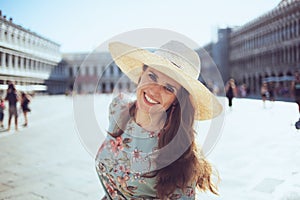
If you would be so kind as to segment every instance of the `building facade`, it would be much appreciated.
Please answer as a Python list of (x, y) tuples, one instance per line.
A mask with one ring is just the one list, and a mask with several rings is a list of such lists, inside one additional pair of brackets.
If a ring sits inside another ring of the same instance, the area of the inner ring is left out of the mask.
[(111, 55), (107, 52), (95, 52), (90, 54), (84, 53), (75, 53), (63, 54), (63, 60), (62, 60), (64, 67), (67, 71), (67, 87), (69, 91), (73, 91), (77, 93), (111, 93), (116, 89), (130, 92), (135, 90), (135, 86), (121, 71), (112, 60)]
[(57, 66), (61, 59), (61, 55), (59, 50), (60, 45), (35, 33), (20, 26), (14, 23), (13, 22), (12, 18), (8, 19), (0, 12), (0, 93), (4, 93), (7, 88), (7, 83), (10, 81), (14, 82), (18, 90), (26, 92), (47, 92), (50, 88), (55, 94), (55, 90), (62, 90), (64, 82), (61, 78), (63, 75), (63, 69)]
[(289, 93), (290, 83), (293, 78), (293, 74), (296, 70), (300, 70), (300, 0), (283, 0), (279, 5), (265, 14), (237, 28), (219, 29), (218, 42), (214, 44), (210, 47), (212, 56), (220, 70), (223, 76), (224, 82), (232, 77), (240, 84), (245, 83), (249, 89), (249, 93), (259, 95), (261, 85), (265, 80), (274, 86), (277, 97), (288, 97)]
[(281, 96), (286, 94), (288, 92), (293, 73), (300, 68), (300, 0), (292, 0), (290, 1), (283, 1), (274, 9), (262, 16), (233, 31), (230, 36), (230, 52), (229, 61), (231, 65), (230, 75), (235, 78), (240, 82), (245, 82), (249, 87), (253, 93), (258, 92), (262, 82), (270, 80), (271, 81), (276, 82), (277, 94)]

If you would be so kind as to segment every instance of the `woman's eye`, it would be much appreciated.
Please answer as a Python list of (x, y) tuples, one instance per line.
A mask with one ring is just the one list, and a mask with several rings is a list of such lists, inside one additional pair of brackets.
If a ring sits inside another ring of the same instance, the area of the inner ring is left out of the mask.
[(155, 75), (151, 74), (149, 74), (150, 79), (156, 82), (157, 80)]
[(174, 93), (175, 91), (172, 87), (168, 86), (164, 86), (165, 90), (171, 93)]

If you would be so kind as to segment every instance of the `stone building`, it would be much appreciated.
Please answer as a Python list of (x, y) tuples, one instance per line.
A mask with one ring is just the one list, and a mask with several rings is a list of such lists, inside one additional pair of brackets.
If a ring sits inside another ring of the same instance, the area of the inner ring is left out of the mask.
[(33, 32), (18, 25), (13, 22), (12, 18), (8, 19), (0, 12), (0, 93), (4, 93), (7, 88), (7, 82), (10, 81), (14, 82), (18, 90), (28, 92), (50, 92), (57, 93), (65, 89), (63, 77), (64, 69), (58, 66), (57, 66), (61, 59), (61, 55), (59, 50), (60, 45), (52, 41)]
[(230, 36), (230, 55), (229, 59), (231, 66), (230, 75), (241, 82), (245, 82), (254, 93), (258, 91), (263, 80), (277, 82), (278, 94), (283, 96), (289, 86), (289, 82), (294, 71), (300, 69), (300, 0), (292, 0), (290, 1), (282, 1), (277, 7), (260, 17), (233, 31)]
[(275, 8), (240, 27), (232, 28), (220, 29), (218, 35), (218, 43), (207, 45), (206, 48), (210, 49), (212, 56), (219, 68), (225, 81), (232, 77), (240, 84), (244, 83), (248, 86), (250, 93), (258, 95), (263, 81), (273, 84), (275, 88), (276, 95), (280, 97), (288, 97), (290, 82), (293, 78), (293, 73), (300, 68), (300, 0), (283, 0)]
[(84, 53), (73, 53), (63, 54), (63, 59), (62, 61), (64, 66), (67, 71), (67, 85), (69, 91), (74, 91), (78, 93), (110, 93), (116, 89), (130, 91), (134, 90), (135, 86), (121, 71), (115, 64), (112, 60), (111, 55), (107, 52), (95, 52), (90, 54)]

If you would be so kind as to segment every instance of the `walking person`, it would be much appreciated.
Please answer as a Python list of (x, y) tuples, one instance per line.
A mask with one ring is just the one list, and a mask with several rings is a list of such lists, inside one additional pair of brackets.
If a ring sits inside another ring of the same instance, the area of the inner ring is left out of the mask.
[[(294, 97), (296, 104), (297, 102), (298, 108), (298, 112), (300, 115), (300, 75), (298, 71), (297, 70), (294, 74), (294, 79), (291, 84), (291, 95), (293, 99)], [(299, 120), (295, 123), (295, 127), (298, 129), (300, 129), (300, 117)]]
[(260, 92), (263, 103), (263, 107), (266, 108), (265, 101), (266, 103), (266, 101), (269, 97), (269, 91), (267, 82), (263, 82), (263, 84), (262, 84)]
[(242, 98), (245, 98), (247, 95), (247, 87), (245, 83), (244, 83), (241, 85), (240, 86), (239, 90), (240, 88), (240, 94)]
[(10, 83), (8, 86), (7, 93), (5, 99), (6, 100), (8, 101), (9, 105), (9, 109), (8, 124), (8, 128), (7, 130), (9, 131), (11, 127), (11, 123), (12, 117), (14, 117), (15, 127), (16, 132), (18, 129), (18, 115), (17, 108), (18, 96), (17, 91), (13, 83)]
[(195, 140), (194, 120), (201, 120), (210, 119), (218, 115), (222, 111), (222, 106), (215, 97), (198, 79), (200, 72), (200, 61), (197, 53), (180, 42), (170, 41), (154, 53), (149, 51), (118, 42), (110, 43), (109, 48), (112, 57), (118, 66), (133, 82), (137, 83), (136, 100), (127, 97), (123, 94), (118, 95), (110, 104), (109, 113), (109, 125), (107, 137), (101, 146), (96, 157), (96, 169), (101, 183), (106, 193), (104, 199), (190, 199), (195, 199), (196, 188), (217, 194), (217, 190), (212, 178), (213, 170), (211, 165), (197, 147)]
[(226, 96), (228, 100), (228, 105), (230, 108), (231, 110), (232, 108), (232, 102), (233, 98), (237, 96), (237, 88), (235, 82), (235, 81), (232, 77), (230, 80), (229, 78), (229, 82), (228, 80), (225, 87)]
[(21, 105), (22, 111), (24, 115), (24, 119), (25, 121), (23, 125), (25, 127), (29, 126), (28, 125), (28, 120), (27, 113), (31, 111), (31, 110), (28, 105), (29, 105), (29, 104), (31, 100), (30, 96), (27, 94), (23, 92), (21, 94)]
[(1, 97), (0, 100), (0, 127), (3, 128), (4, 128), (3, 122), (4, 118), (5, 103), (3, 99)]
[(275, 100), (275, 82), (269, 82), (268, 86), (269, 96), (269, 100), (272, 102), (276, 101)]

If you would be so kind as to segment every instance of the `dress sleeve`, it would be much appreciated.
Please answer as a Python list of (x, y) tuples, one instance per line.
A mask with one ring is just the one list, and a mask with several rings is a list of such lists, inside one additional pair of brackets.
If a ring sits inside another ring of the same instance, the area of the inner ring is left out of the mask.
[(128, 98), (123, 94), (121, 93), (113, 99), (109, 107), (109, 126), (107, 131), (112, 134), (116, 132), (118, 128), (123, 129), (124, 129), (130, 117), (129, 112), (130, 105), (132, 104)]
[(195, 200), (196, 194), (195, 187), (191, 187), (193, 186), (189, 187), (188, 187), (183, 190), (181, 189), (177, 189), (170, 195), (169, 195), (168, 199), (173, 200), (178, 200), (176, 199), (185, 200)]

